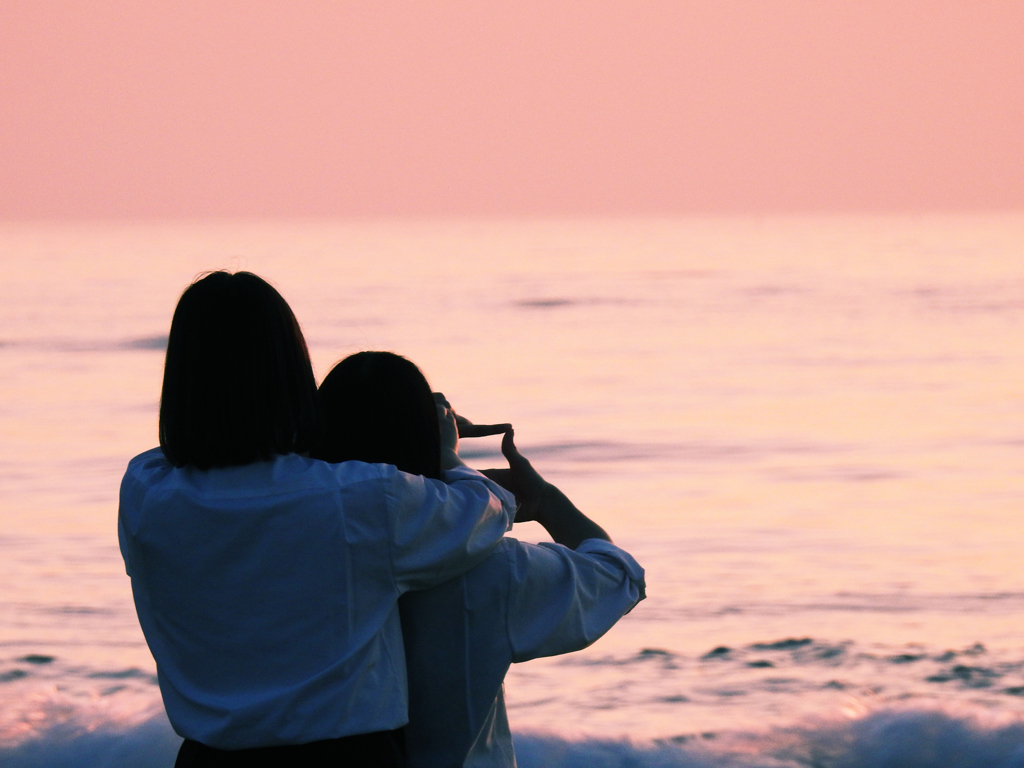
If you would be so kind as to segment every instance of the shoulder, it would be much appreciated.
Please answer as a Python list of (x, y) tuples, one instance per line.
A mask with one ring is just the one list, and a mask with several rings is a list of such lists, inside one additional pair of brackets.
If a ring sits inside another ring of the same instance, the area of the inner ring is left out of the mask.
[(174, 468), (164, 455), (162, 449), (158, 447), (146, 451), (136, 456), (129, 461), (125, 477), (142, 478), (157, 473), (166, 472)]
[(395, 467), (385, 464), (371, 464), (358, 461), (348, 461), (337, 463), (329, 463), (314, 459), (299, 457), (308, 467), (304, 470), (319, 478), (322, 482), (345, 486), (362, 483), (369, 483), (386, 485), (394, 481), (395, 477), (402, 474)]
[(361, 465), (377, 473), (390, 499), (400, 507), (419, 506), (424, 503), (449, 503), (476, 505), (485, 507), (492, 503), (514, 511), (514, 498), (479, 472), (467, 467), (460, 467), (445, 471), (441, 480), (403, 472), (390, 465)]
[(201, 470), (189, 466), (176, 467), (167, 460), (159, 447), (136, 456), (129, 462), (122, 484), (122, 491), (132, 487), (149, 489), (158, 488), (181, 490), (197, 495), (236, 496), (327, 491), (364, 484), (385, 486), (399, 472), (392, 466), (351, 461), (332, 464), (296, 454), (279, 455), (270, 460), (235, 466)]
[(154, 448), (138, 455), (131, 459), (128, 464), (122, 480), (120, 493), (122, 507), (132, 499), (137, 500), (145, 495), (148, 489), (158, 484), (174, 471), (174, 467), (166, 458), (160, 448)]
[(121, 483), (119, 497), (119, 516), (128, 529), (134, 531), (138, 525), (138, 518), (151, 489), (158, 486), (173, 472), (174, 468), (166, 458), (160, 448), (155, 448), (138, 455), (130, 460)]

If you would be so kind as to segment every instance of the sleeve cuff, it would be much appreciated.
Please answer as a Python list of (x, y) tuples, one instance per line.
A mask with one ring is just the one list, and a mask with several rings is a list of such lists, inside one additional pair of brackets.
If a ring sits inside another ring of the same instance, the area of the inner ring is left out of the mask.
[(637, 585), (642, 600), (645, 596), (645, 571), (631, 555), (607, 540), (593, 538), (582, 541), (576, 549), (576, 553), (598, 555), (612, 558), (622, 564), (628, 577)]

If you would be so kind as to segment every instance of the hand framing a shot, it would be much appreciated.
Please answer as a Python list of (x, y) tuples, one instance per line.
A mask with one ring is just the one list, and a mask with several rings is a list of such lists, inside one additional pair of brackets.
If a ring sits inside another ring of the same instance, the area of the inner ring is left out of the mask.
[(542, 525), (555, 542), (574, 549), (585, 539), (599, 539), (611, 541), (610, 536), (598, 525), (585, 516), (557, 487), (545, 481), (526, 458), (520, 454), (514, 443), (514, 430), (510, 423), (477, 425), (457, 414), (443, 393), (434, 393), (441, 429), (443, 454), (450, 450), (459, 464), (457, 452), (458, 438), (472, 438), (504, 434), (501, 447), (503, 455), (509, 462), (509, 469), (486, 469), (481, 472), (517, 497), (518, 506), (515, 523), (535, 521)]
[(436, 405), (441, 439), (441, 460), (442, 468), (449, 469), (455, 466), (465, 466), (457, 454), (459, 438), (474, 438), (506, 433), (512, 429), (512, 425), (507, 423), (484, 425), (476, 425), (464, 417), (457, 414), (443, 393), (434, 392), (433, 397)]
[(526, 458), (520, 454), (514, 443), (514, 430), (509, 426), (502, 441), (502, 452), (509, 463), (509, 469), (486, 469), (482, 473), (515, 495), (518, 503), (515, 523), (535, 521), (541, 524), (556, 543), (575, 549), (585, 540), (592, 538), (611, 542), (609, 535), (598, 525), (584, 515), (557, 487), (545, 481)]

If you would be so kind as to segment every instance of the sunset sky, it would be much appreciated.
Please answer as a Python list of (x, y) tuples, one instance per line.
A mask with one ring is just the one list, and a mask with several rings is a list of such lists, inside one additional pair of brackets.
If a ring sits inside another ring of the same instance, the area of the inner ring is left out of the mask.
[(602, 0), (578, 1), (432, 0), (424, 2), (80, 0), (6, 0), (0, 7), (0, 219), (412, 215), (664, 215), (729, 212), (1024, 210), (1024, 3), (1019, 0)]

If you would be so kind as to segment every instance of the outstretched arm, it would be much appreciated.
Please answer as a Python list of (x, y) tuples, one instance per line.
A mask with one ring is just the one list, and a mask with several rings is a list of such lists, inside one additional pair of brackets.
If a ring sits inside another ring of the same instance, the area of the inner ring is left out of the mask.
[(482, 470), (483, 474), (514, 494), (520, 506), (516, 514), (515, 522), (536, 521), (544, 527), (555, 542), (575, 550), (585, 539), (600, 539), (611, 542), (610, 536), (598, 525), (581, 512), (558, 488), (544, 480), (525, 457), (520, 454), (514, 444), (514, 433), (509, 425), (502, 442), (502, 451), (509, 462), (509, 469), (492, 469)]

